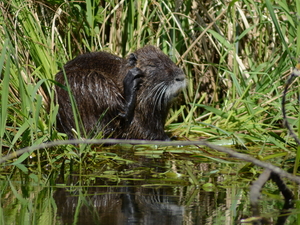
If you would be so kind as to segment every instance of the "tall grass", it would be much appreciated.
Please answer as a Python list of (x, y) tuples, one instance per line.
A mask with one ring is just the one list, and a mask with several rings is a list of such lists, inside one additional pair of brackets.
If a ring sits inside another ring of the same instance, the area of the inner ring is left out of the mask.
[[(136, 1), (132, 0), (110, 1), (91, 0), (83, 1), (64, 1), (58, 0), (38, 1), (3, 0), (0, 4), (0, 37), (1, 105), (0, 126), (1, 150), (10, 151), (25, 146), (38, 144), (46, 141), (64, 138), (64, 134), (57, 133), (55, 119), (58, 108), (54, 100), (54, 75), (61, 69), (63, 64), (77, 55), (89, 51), (105, 50), (124, 57), (130, 52), (145, 45), (150, 44), (158, 46), (182, 67), (188, 78), (189, 85), (177, 104), (172, 108), (167, 128), (180, 137), (185, 136), (194, 139), (202, 136), (213, 139), (233, 140), (233, 142), (244, 146), (248, 143), (271, 143), (287, 150), (286, 143), (290, 141), (285, 130), (281, 125), (282, 118), (280, 102), (284, 82), (299, 55), (299, 13), (300, 3), (292, 1), (273, 1), (259, 2), (250, 0), (244, 1), (198, 1), (192, 0), (180, 1), (150, 0)], [(297, 97), (299, 85), (297, 80), (288, 95), (289, 102), (287, 106), (290, 122), (296, 126), (298, 122), (298, 104)]]

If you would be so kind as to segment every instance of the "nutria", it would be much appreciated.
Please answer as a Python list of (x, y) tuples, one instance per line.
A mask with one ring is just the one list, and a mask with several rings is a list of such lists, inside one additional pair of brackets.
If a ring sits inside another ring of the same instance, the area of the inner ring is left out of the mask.
[[(101, 130), (104, 137), (131, 139), (162, 140), (169, 140), (168, 136), (164, 133), (164, 125), (171, 103), (179, 93), (186, 85), (185, 76), (182, 70), (175, 65), (167, 56), (158, 49), (152, 46), (146, 46), (129, 55), (127, 59), (121, 58), (106, 52), (100, 52), (88, 53), (81, 55), (70, 61), (65, 65), (63, 70), (56, 75), (56, 80), (59, 84), (56, 89), (59, 107), (58, 116), (58, 129), (66, 133), (69, 138), (74, 138), (72, 130), (75, 126), (71, 101), (66, 87), (69, 86), (77, 107), (77, 111), (80, 115), (79, 119), (81, 123), (80, 130), (81, 134), (98, 134)], [(65, 82), (65, 77), (67, 77), (68, 83)]]

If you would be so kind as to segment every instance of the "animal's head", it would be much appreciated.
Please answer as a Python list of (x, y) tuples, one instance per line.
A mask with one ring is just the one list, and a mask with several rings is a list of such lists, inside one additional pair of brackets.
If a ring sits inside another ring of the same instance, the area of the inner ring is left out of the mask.
[(186, 85), (186, 79), (185, 75), (181, 69), (166, 55), (161, 51), (153, 46), (147, 46), (140, 49), (130, 55), (128, 59), (131, 66), (134, 66), (142, 70), (144, 74), (143, 78), (142, 87), (140, 88), (140, 92), (138, 96), (138, 102), (158, 110), (168, 110), (169, 105), (180, 92)]

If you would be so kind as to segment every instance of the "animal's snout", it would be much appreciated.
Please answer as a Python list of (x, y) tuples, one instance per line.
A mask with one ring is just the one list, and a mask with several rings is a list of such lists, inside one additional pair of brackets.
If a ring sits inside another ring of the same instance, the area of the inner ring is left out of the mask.
[(186, 81), (185, 80), (185, 75), (183, 74), (179, 74), (181, 75), (177, 75), (175, 78), (175, 81), (180, 82)]

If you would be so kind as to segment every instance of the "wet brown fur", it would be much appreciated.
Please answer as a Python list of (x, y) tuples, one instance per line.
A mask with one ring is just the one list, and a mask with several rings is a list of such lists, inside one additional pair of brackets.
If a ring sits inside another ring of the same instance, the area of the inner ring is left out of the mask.
[[(147, 46), (138, 50), (125, 59), (116, 56), (105, 52), (101, 52), (89, 53), (81, 55), (66, 64), (63, 71), (59, 72), (56, 76), (56, 81), (61, 84), (67, 86), (64, 78), (66, 74), (71, 91), (75, 100), (82, 123), (81, 132), (85, 129), (86, 133), (97, 133), (102, 130), (104, 137), (132, 139), (167, 140), (168, 138), (164, 131), (164, 125), (171, 103), (178, 93), (185, 85), (185, 77), (183, 73), (168, 57), (155, 47), (151, 46)], [(69, 95), (67, 91), (60, 87), (56, 87), (59, 108), (58, 119), (58, 127), (62, 131), (66, 132), (69, 138), (74, 138), (71, 128), (75, 128), (75, 124)], [(129, 71), (135, 67), (142, 71), (141, 82), (136, 90), (136, 102), (134, 105), (133, 116), (129, 120), (122, 115), (126, 111), (127, 103), (124, 94), (124, 86), (123, 81)]]

